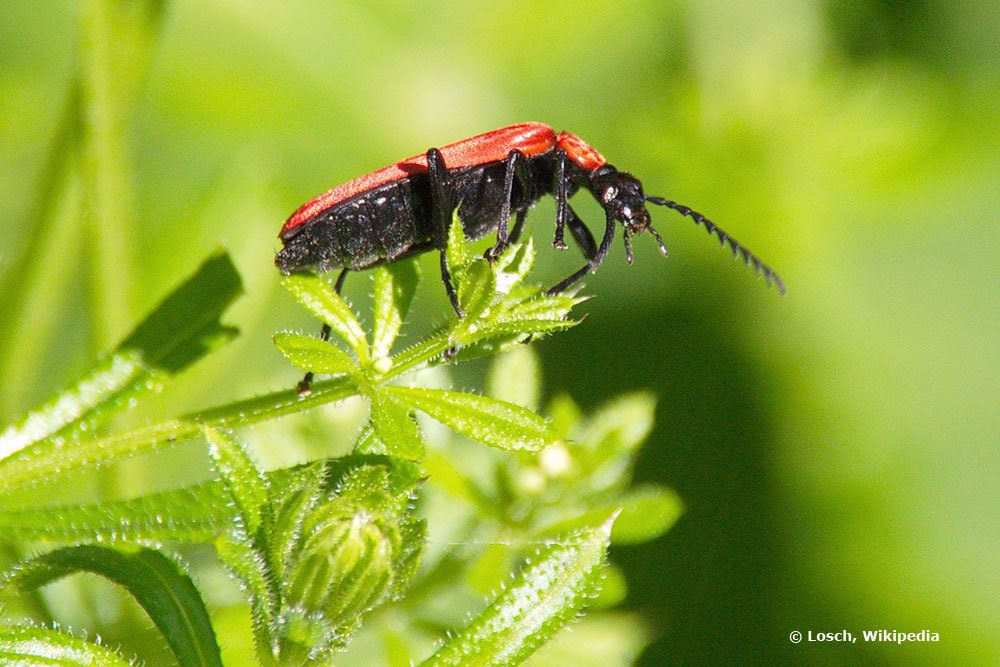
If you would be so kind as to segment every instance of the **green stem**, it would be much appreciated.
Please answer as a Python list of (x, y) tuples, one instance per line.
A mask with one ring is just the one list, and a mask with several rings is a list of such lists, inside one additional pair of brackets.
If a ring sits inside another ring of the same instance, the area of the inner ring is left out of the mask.
[(125, 143), (125, 111), (121, 106), (123, 95), (116, 87), (117, 80), (112, 52), (116, 37), (113, 1), (109, 0), (84, 0), (79, 19), (79, 40), (84, 182), (85, 186), (85, 224), (90, 237), (91, 255), (88, 265), (92, 311), (96, 314), (93, 324), (95, 350), (105, 350), (129, 327), (131, 307), (130, 279), (133, 274), (132, 268), (130, 192)]

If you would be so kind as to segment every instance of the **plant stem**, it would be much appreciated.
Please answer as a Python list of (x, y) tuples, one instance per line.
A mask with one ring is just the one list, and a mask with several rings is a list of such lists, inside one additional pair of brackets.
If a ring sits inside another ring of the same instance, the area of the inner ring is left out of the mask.
[(125, 143), (125, 111), (121, 105), (123, 95), (116, 87), (115, 64), (111, 53), (115, 37), (113, 0), (83, 0), (79, 21), (80, 84), (81, 96), (85, 226), (90, 237), (89, 283), (92, 312), (96, 314), (92, 325), (94, 334), (92, 344), (95, 350), (107, 349), (129, 326), (131, 307), (130, 279), (133, 274), (132, 268), (130, 192)]

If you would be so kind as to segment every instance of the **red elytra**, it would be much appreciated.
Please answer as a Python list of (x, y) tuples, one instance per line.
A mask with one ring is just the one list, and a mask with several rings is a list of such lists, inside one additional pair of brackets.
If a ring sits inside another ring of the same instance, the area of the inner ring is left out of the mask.
[[(440, 151), (448, 169), (481, 165), (506, 159), (513, 149), (529, 156), (541, 154), (556, 147), (564, 149), (568, 158), (585, 170), (593, 170), (607, 163), (599, 152), (577, 136), (566, 132), (556, 133), (549, 125), (536, 122), (528, 122), (504, 127), (444, 146)], [(422, 153), (367, 174), (330, 189), (302, 205), (287, 219), (278, 236), (284, 235), (328, 208), (357, 195), (377, 187), (427, 170), (427, 153)]]

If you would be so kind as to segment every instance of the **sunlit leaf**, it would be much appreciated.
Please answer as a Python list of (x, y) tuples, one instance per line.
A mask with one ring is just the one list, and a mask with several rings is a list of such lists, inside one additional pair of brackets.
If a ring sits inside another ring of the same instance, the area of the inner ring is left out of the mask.
[(389, 454), (412, 460), (417, 460), (423, 457), (425, 449), (423, 436), (408, 407), (402, 404), (387, 392), (380, 390), (370, 392), (371, 406), (371, 417), (375, 434), (386, 447)]
[(273, 338), (274, 344), (291, 363), (303, 370), (326, 374), (354, 373), (358, 368), (357, 362), (332, 342), (300, 334), (285, 332), (275, 333)]
[(377, 437), (370, 418), (359, 434), (352, 449), (352, 453), (357, 454), (387, 454), (387, 449), (384, 443)]
[(637, 487), (596, 506), (572, 518), (563, 520), (547, 526), (535, 534), (542, 536), (554, 536), (579, 527), (589, 525), (618, 507), (622, 511), (615, 523), (612, 533), (612, 542), (616, 544), (635, 544), (649, 541), (663, 534), (673, 525), (683, 512), (683, 505), (679, 497), (671, 490), (655, 484), (648, 484)]
[(573, 619), (600, 585), (600, 578), (606, 550), (609, 544), (612, 519), (608, 519), (601, 526), (582, 531), (542, 549), (513, 578), (504, 589), (470, 624), (455, 635), (422, 664), (429, 667), (447, 665), (514, 665), (523, 661)]
[(509, 546), (505, 544), (496, 543), (486, 545), (470, 564), (466, 572), (466, 581), (471, 588), (481, 594), (486, 595), (500, 588), (510, 569), (513, 555)]
[(25, 667), (49, 665), (58, 665), (64, 667), (130, 667), (135, 663), (126, 659), (108, 647), (81, 639), (67, 633), (45, 628), (20, 626), (0, 627), (0, 664)]
[(526, 240), (508, 247), (493, 266), (496, 273), (496, 291), (501, 294), (509, 294), (511, 290), (522, 282), (530, 270), (534, 262), (535, 254), (533, 239), (529, 236)]
[(222, 666), (219, 650), (209, 616), (201, 596), (186, 572), (175, 562), (158, 551), (144, 548), (132, 553), (96, 546), (77, 546), (63, 548), (37, 556), (18, 565), (4, 577), (5, 584), (30, 590), (76, 572), (92, 572), (121, 585), (132, 594), (161, 632), (181, 665), (197, 665)]
[(236, 335), (236, 330), (222, 325), (219, 320), (223, 312), (242, 291), (241, 279), (227, 254), (217, 254), (206, 261), (199, 270), (172, 293), (111, 353), (72, 386), (7, 428), (0, 436), (0, 460), (27, 445), (57, 433), (69, 438), (69, 431), (91, 431), (116, 413), (129, 407), (141, 396), (155, 389), (168, 377), (179, 372)]
[(476, 258), (463, 273), (457, 289), (459, 302), (466, 316), (461, 322), (467, 326), (475, 326), (474, 322), (490, 307), (496, 291), (495, 274), (486, 260)]
[(19, 452), (0, 461), (0, 497), (24, 488), (49, 483), (85, 468), (92, 470), (142, 454), (161, 450), (202, 434), (200, 424), (227, 427), (241, 426), (297, 412), (356, 394), (358, 389), (349, 378), (341, 377), (313, 385), (311, 395), (300, 397), (294, 388), (240, 401), (195, 413), (180, 419), (170, 420), (99, 438), (66, 441), (61, 438), (50, 438), (30, 445)]
[(460, 273), (472, 260), (472, 254), (468, 246), (468, 242), (465, 236), (462, 224), (457, 214), (453, 216), (449, 230), (446, 251), (446, 261), (451, 272)]
[(242, 445), (226, 432), (209, 426), (202, 426), (209, 445), (209, 454), (236, 506), (245, 528), (250, 535), (256, 533), (262, 522), (268, 505), (268, 482)]
[(389, 356), (393, 343), (398, 335), (414, 296), (419, 276), (418, 265), (415, 261), (405, 260), (377, 267), (374, 272), (373, 285), (374, 289), (373, 310), (372, 356), (376, 359)]
[(630, 667), (636, 664), (644, 648), (650, 644), (656, 634), (644, 617), (637, 613), (614, 613), (604, 611), (590, 613), (573, 626), (565, 629), (524, 663), (528, 667), (564, 667), (568, 665), (575, 667)]
[(584, 299), (562, 295), (554, 296), (537, 296), (527, 300), (518, 302), (510, 306), (503, 315), (503, 320), (555, 320), (565, 318), (574, 306), (581, 303)]
[(487, 514), (497, 510), (495, 501), (482, 490), (447, 457), (431, 448), (421, 465), (431, 483), (452, 497), (465, 501)]
[(273, 576), (265, 557), (255, 546), (249, 535), (240, 527), (219, 536), (215, 543), (216, 551), (220, 559), (241, 584), (250, 607), (254, 633), (255, 646), (267, 665), (271, 663), (277, 651), (277, 626), (276, 619), (278, 603), (278, 596), (274, 588)]
[(533, 348), (527, 345), (522, 345), (514, 348), (500, 356), (492, 363), (489, 380), (490, 395), (498, 399), (521, 405), (533, 411), (537, 411), (540, 386), (538, 360)]
[(292, 469), (282, 484), (272, 483), (272, 505), (274, 513), (274, 525), (269, 538), (269, 565), (278, 583), (285, 579), (285, 566), (292, 558), (292, 554), (298, 540), (304, 518), (310, 509), (325, 496), (326, 481), (328, 476), (328, 466), (323, 462), (317, 461)]
[(569, 329), (579, 322), (568, 320), (525, 320), (521, 321), (490, 323), (478, 325), (474, 334), (462, 336), (462, 346), (454, 358), (459, 361), (465, 361), (486, 356), (495, 356), (511, 350), (528, 342), (528, 338), (538, 339), (548, 334)]
[(551, 433), (548, 423), (535, 413), (520, 406), (483, 396), (446, 390), (399, 387), (386, 387), (385, 390), (401, 401), (428, 414), (461, 434), (488, 445), (508, 450), (538, 450), (551, 442)]
[(369, 347), (366, 336), (356, 316), (347, 304), (324, 279), (313, 274), (301, 273), (281, 277), (282, 283), (299, 303), (322, 321), (330, 326), (333, 332), (340, 336), (356, 353), (361, 363), (367, 363), (370, 357)]
[(234, 516), (230, 498), (221, 485), (208, 483), (180, 490), (163, 492), (128, 500), (110, 501), (85, 505), (13, 510), (0, 510), (0, 533), (11, 539), (22, 541), (45, 540), (59, 542), (157, 542), (167, 540), (195, 542), (211, 540), (224, 528), (230, 524)]
[(551, 418), (554, 430), (562, 440), (570, 440), (577, 425), (582, 420), (582, 410), (568, 394), (557, 394), (549, 405), (547, 413)]
[(633, 451), (647, 438), (652, 428), (656, 402), (655, 396), (648, 392), (635, 392), (618, 397), (601, 407), (597, 413), (590, 419), (587, 438), (592, 441), (600, 443), (600, 447), (621, 451)]
[(617, 544), (636, 544), (649, 541), (663, 534), (672, 527), (683, 512), (683, 504), (678, 495), (671, 490), (655, 484), (648, 484), (631, 489), (619, 498), (621, 512), (612, 532), (612, 541)]
[[(600, 590), (593, 596), (589, 604), (591, 609), (606, 609), (614, 607), (624, 602), (628, 592), (628, 584), (624, 572), (612, 562), (606, 562), (602, 568)], [(614, 543), (614, 530), (612, 530), (612, 543)]]

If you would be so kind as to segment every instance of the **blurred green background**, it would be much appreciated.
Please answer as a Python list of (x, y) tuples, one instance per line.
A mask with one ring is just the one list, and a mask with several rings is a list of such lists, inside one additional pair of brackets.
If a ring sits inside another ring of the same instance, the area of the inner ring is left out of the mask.
[[(178, 1), (166, 4), (148, 70), (126, 123), (128, 191), (111, 253), (80, 221), (72, 197), (40, 216), (46, 156), (62, 125), (76, 66), (76, 3), (11, 0), (0, 4), (0, 260), (0, 417), (12, 418), (74, 378), (219, 244), (233, 252), (248, 289), (229, 317), (243, 336), (174, 383), (155, 406), (163, 414), (291, 385), (298, 378), (269, 343), (273, 330), (316, 326), (278, 289), (272, 258), (281, 222), (298, 204), (332, 185), (416, 152), (513, 122), (536, 119), (583, 136), (617, 166), (640, 176), (649, 192), (677, 199), (707, 214), (782, 272), (790, 292), (783, 300), (715, 247), (690, 222), (662, 209), (653, 214), (672, 251), (664, 261), (645, 237), (630, 268), (619, 245), (588, 286), (582, 326), (538, 343), (548, 393), (566, 391), (590, 408), (627, 389), (648, 388), (660, 397), (655, 433), (644, 451), (638, 476), (675, 487), (688, 508), (678, 525), (658, 542), (612, 552), (632, 582), (627, 606), (645, 612), (659, 635), (642, 664), (719, 662), (995, 664), (1000, 658), (1000, 267), (1000, 40), (1000, 5), (984, 1), (810, 0), (473, 2)], [(790, 644), (789, 631), (932, 630), (942, 637), (938, 644)], [(577, 268), (579, 257), (551, 250), (553, 205), (544, 201), (529, 217), (545, 261), (536, 279), (549, 283)], [(426, 280), (416, 308), (427, 326), (448, 314), (440, 287)], [(44, 262), (18, 264), (40, 218), (51, 218)], [(121, 482), (139, 489), (166, 483), (170, 473), (136, 464)], [(458, 369), (456, 385), (480, 386), (483, 366)], [(574, 205), (586, 220), (600, 221), (599, 208), (581, 196)], [(346, 292), (358, 302), (367, 297), (368, 279), (355, 277)]]

